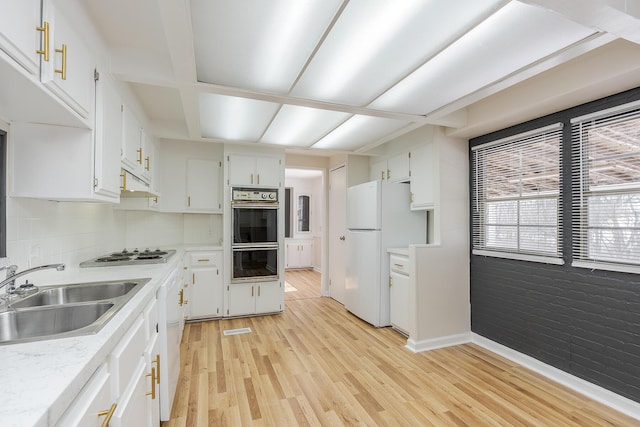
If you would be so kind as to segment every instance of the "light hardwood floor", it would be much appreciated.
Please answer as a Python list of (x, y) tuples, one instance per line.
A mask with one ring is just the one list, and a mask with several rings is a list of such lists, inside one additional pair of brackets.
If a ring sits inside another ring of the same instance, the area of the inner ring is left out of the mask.
[(287, 270), (285, 274), (285, 280), (294, 287), (297, 289), (295, 291), (285, 292), (285, 301), (308, 298), (316, 298), (321, 296), (321, 274), (311, 269), (306, 269), (302, 270)]
[[(468, 344), (416, 354), (404, 349), (405, 338), (388, 328), (376, 329), (349, 314), (342, 305), (329, 298), (306, 298), (286, 301), (286, 312), (280, 315), (222, 320), (187, 324), (182, 345), (182, 368), (171, 419), (162, 427), (227, 426), (340, 426), (344, 425), (425, 426), (639, 426), (640, 422), (616, 412), (475, 345)], [(224, 337), (223, 330), (251, 327), (252, 333)]]

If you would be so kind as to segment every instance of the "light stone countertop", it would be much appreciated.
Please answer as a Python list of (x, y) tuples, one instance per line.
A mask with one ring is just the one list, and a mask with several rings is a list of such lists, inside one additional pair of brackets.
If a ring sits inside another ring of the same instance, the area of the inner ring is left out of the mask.
[(37, 341), (27, 343), (0, 345), (0, 382), (3, 391), (0, 409), (0, 426), (5, 427), (37, 427), (54, 426), (77, 394), (113, 349), (147, 304), (155, 295), (158, 288), (174, 269), (180, 265), (185, 251), (208, 250), (222, 250), (221, 246), (188, 244), (176, 246), (177, 252), (166, 264), (132, 266), (80, 268), (70, 265), (63, 271), (43, 270), (24, 277), (40, 286), (112, 280), (147, 278), (151, 279), (98, 333), (77, 337)]

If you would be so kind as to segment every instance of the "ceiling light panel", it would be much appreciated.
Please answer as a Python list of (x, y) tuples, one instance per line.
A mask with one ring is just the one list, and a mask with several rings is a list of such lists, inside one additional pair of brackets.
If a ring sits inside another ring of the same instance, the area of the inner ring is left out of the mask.
[(224, 139), (234, 141), (257, 141), (261, 136), (279, 108), (280, 104), (257, 100), (213, 94), (204, 93), (199, 95), (200, 117), (203, 138)]
[(260, 142), (280, 145), (304, 147), (308, 147), (348, 118), (350, 114), (341, 112), (325, 110), (289, 105), (284, 105), (278, 113)]
[(287, 93), (340, 7), (342, 0), (237, 0), (233, 1), (219, 0), (191, 0), (191, 8), (197, 76), (198, 81), (254, 90), (282, 94)]
[(411, 122), (369, 116), (355, 115), (333, 131), (312, 146), (312, 148), (350, 151), (375, 142), (388, 135), (408, 125)]
[(453, 0), (445, 1), (406, 0), (400, 1), (378, 0), (351, 0), (316, 54), (292, 92), (294, 96), (328, 101), (357, 106), (366, 105), (397, 82), (493, 12), (505, 0)]
[(553, 54), (593, 34), (594, 30), (587, 28), (568, 20), (553, 12), (517, 2), (511, 2), (485, 21), (398, 84), (371, 104), (372, 108), (415, 114), (427, 114), (466, 95), (498, 81), (514, 72)]

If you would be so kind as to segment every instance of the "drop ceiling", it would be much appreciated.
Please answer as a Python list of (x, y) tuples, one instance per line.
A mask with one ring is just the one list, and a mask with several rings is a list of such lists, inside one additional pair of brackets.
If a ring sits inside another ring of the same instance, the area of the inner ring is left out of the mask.
[[(489, 98), (620, 39), (640, 47), (640, 12), (625, 2), (600, 0), (528, 1), (483, 0), (305, 0), (135, 0), (83, 0), (85, 6), (107, 46), (113, 75), (131, 87), (156, 136), (165, 138), (279, 146), (294, 150), (364, 152), (425, 124), (448, 126), (453, 131), (470, 126), (467, 110)], [(640, 61), (635, 58), (632, 67), (640, 67)]]

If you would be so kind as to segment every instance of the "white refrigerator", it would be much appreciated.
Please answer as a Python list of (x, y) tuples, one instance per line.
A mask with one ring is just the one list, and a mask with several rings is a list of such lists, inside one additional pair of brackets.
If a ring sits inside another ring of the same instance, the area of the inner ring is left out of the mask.
[(345, 284), (345, 307), (350, 312), (376, 327), (390, 326), (389, 260), (387, 248), (400, 247), (427, 242), (427, 217), (425, 211), (410, 211), (410, 203), (409, 184), (389, 183), (377, 180), (347, 188), (347, 262)]

